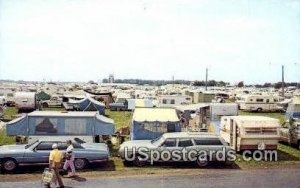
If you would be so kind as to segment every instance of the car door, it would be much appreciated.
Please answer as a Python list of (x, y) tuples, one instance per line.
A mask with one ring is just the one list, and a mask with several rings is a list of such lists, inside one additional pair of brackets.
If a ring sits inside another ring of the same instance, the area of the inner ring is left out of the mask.
[[(171, 155), (173, 151), (177, 149), (178, 151), (177, 142), (176, 138), (168, 138), (161, 144), (162, 145), (158, 147), (158, 149), (160, 153), (164, 152), (168, 152), (169, 153), (171, 157), (170, 160), (172, 160), (172, 155)], [(167, 159), (167, 156), (166, 157)]]
[(26, 162), (31, 163), (48, 163), (49, 159), (50, 151), (52, 150), (52, 146), (54, 142), (40, 142), (37, 146), (29, 150), (27, 150), (24, 156), (26, 158)]
[[(195, 150), (194, 144), (191, 138), (182, 138), (178, 139), (178, 149), (182, 151), (180, 154), (181, 158), (181, 159), (185, 160), (189, 160), (191, 158), (189, 157), (193, 157), (197, 154), (192, 155), (194, 156), (188, 156), (188, 153), (192, 151), (190, 150)], [(184, 151), (185, 149), (185, 152), (182, 152)]]

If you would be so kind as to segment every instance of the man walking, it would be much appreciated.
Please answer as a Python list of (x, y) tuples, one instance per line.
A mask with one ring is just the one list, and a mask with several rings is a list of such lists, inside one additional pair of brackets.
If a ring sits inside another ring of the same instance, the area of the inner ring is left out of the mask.
[[(50, 169), (54, 169), (56, 177), (57, 180), (60, 187), (60, 188), (64, 188), (64, 185), (61, 177), (59, 173), (59, 168), (61, 168), (61, 163), (63, 158), (63, 154), (62, 152), (58, 150), (58, 146), (57, 144), (53, 144), (52, 147), (53, 150), (50, 152), (49, 161), (49, 167)], [(49, 187), (50, 187), (50, 184), (46, 185)]]
[(74, 163), (74, 158), (75, 158), (73, 150), (74, 148), (72, 144), (72, 141), (71, 140), (67, 140), (66, 142), (68, 146), (66, 152), (66, 161), (65, 161), (63, 169), (66, 171), (66, 169), (67, 171), (69, 166), (70, 168), (72, 172), (72, 173), (71, 177), (75, 177), (76, 175), (76, 173)]

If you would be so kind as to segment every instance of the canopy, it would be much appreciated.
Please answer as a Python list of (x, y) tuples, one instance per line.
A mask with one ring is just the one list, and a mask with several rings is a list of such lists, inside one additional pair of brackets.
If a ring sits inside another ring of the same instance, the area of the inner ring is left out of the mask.
[(33, 135), (42, 135), (49, 136), (70, 135), (68, 136), (77, 135), (88, 135), (92, 136), (97, 135), (110, 135), (114, 134), (115, 130), (114, 121), (101, 115), (97, 112), (70, 112), (40, 111), (37, 111), (27, 114), (8, 123), (6, 127), (7, 135), (22, 135), (26, 136)]
[(178, 117), (175, 109), (163, 108), (136, 108), (133, 115), (133, 121), (142, 122), (179, 122), (179, 118)]

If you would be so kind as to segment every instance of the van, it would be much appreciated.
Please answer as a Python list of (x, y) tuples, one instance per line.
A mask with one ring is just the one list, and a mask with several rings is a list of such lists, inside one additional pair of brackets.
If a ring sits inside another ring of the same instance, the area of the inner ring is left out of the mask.
[(242, 95), (239, 101), (238, 99), (236, 102), (239, 106), (240, 111), (241, 110), (248, 111), (255, 111), (260, 112), (265, 111), (274, 112), (279, 110), (278, 106), (277, 108), (277, 103), (279, 102), (278, 97), (277, 97), (270, 95)]
[(221, 118), (220, 129), (220, 134), (224, 139), (231, 147), (233, 149), (237, 151), (246, 150), (270, 150), (277, 149), (277, 145), (280, 138), (279, 129), (280, 128), (278, 119), (260, 116), (224, 116)]

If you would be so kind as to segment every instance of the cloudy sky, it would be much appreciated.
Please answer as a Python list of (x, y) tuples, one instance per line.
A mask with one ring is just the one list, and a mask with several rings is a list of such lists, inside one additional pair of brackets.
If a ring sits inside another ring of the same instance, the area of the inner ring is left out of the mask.
[(159, 0), (122, 0), (118, 1), (110, 0), (46, 0), (42, 1), (26, 0), (0, 0), (0, 79), (28, 80), (77, 81), (99, 80), (107, 77), (112, 73), (118, 78), (165, 79), (170, 80), (174, 74), (175, 79), (198, 80), (205, 80), (205, 67), (209, 68), (209, 79), (222, 80), (234, 83), (242, 80), (248, 84), (281, 81), (281, 65), (285, 65), (286, 81), (300, 81), (300, 1), (286, 0)]

